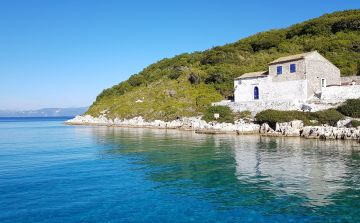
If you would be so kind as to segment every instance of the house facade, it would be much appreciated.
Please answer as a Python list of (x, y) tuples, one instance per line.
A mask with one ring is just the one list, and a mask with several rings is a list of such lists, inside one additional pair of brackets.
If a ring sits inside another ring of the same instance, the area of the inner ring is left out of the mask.
[(244, 74), (234, 80), (234, 96), (235, 102), (262, 101), (267, 101), (296, 100), (305, 101), (316, 95), (320, 95), (323, 89), (330, 86), (341, 86), (340, 70), (329, 61), (316, 51), (311, 52), (284, 57), (282, 57), (269, 63), (268, 71), (263, 71)]

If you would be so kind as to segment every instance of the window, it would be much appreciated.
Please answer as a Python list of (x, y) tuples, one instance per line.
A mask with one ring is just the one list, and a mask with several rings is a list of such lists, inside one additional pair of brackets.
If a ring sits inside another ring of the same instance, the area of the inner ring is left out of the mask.
[(254, 89), (254, 100), (258, 100), (259, 98), (259, 88), (256, 86)]
[(296, 64), (290, 64), (290, 73), (295, 73), (296, 71)]
[(278, 76), (280, 74), (282, 74), (282, 66), (277, 66), (277, 72)]
[(324, 88), (326, 87), (326, 79), (322, 78), (321, 81), (321, 87)]

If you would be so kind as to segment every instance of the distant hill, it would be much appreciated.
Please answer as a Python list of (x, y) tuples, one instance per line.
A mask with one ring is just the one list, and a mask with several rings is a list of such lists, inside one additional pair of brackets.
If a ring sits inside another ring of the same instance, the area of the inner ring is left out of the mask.
[(233, 95), (233, 79), (247, 72), (266, 70), (269, 62), (279, 57), (316, 50), (323, 55), (338, 67), (339, 67), (343, 76), (360, 75), (360, 10), (351, 10), (326, 14), (320, 17), (303, 22), (284, 29), (279, 29), (262, 32), (227, 45), (212, 48), (203, 52), (185, 53), (169, 59), (164, 59), (149, 66), (139, 73), (132, 76), (126, 81), (120, 83), (102, 92), (87, 112), (95, 117), (105, 112), (109, 117), (130, 118), (137, 116), (142, 116), (146, 119), (151, 120), (155, 119), (170, 120), (180, 116), (193, 116), (201, 114), (211, 103)]
[(84, 114), (88, 109), (88, 107), (81, 107), (77, 108), (47, 108), (36, 110), (17, 111), (1, 110), (0, 111), (0, 117), (72, 117), (77, 115)]

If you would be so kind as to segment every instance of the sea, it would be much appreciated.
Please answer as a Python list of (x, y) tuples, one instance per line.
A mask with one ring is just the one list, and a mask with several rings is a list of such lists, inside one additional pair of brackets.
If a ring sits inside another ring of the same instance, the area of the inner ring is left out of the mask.
[(56, 222), (212, 222), (360, 222), (360, 143), (353, 141), (333, 141), (311, 140), (294, 137), (267, 137), (256, 135), (204, 135), (188, 131), (89, 126), (65, 126), (64, 121), (72, 117), (59, 118), (0, 118), (0, 223)]

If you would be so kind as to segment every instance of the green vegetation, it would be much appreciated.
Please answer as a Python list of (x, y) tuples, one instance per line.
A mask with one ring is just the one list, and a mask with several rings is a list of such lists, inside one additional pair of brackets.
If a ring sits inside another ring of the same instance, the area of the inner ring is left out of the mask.
[(269, 109), (258, 113), (255, 117), (257, 122), (261, 124), (266, 123), (267, 123), (272, 126), (274, 126), (278, 121), (278, 123), (289, 122), (295, 120), (302, 120), (305, 124), (310, 125), (310, 121), (308, 116), (307, 113), (299, 111), (281, 111)]
[(241, 112), (235, 113), (235, 119), (242, 119), (248, 121), (249, 121), (253, 118), (252, 117), (251, 111), (245, 110), (247, 111), (243, 111)]
[[(234, 115), (230, 108), (226, 106), (212, 106), (206, 109), (202, 118), (206, 121), (208, 122), (213, 121), (229, 123), (234, 123), (235, 116)], [(215, 119), (214, 114), (219, 114), (219, 118), (217, 119)]]
[[(169, 80), (163, 81), (162, 80), (152, 83), (147, 86), (141, 86), (136, 90), (128, 91), (121, 96), (111, 95), (103, 98), (90, 107), (88, 114), (97, 115), (99, 112), (107, 110), (108, 117), (113, 118), (117, 117), (126, 118), (131, 118), (137, 116), (141, 116), (148, 120), (160, 119), (167, 121), (176, 119), (177, 117), (188, 116), (194, 116), (201, 115), (204, 110), (214, 101), (218, 101), (222, 99), (222, 97), (213, 87), (209, 87), (202, 83), (196, 86), (192, 85), (186, 80)], [(143, 99), (143, 103), (135, 103), (139, 99)]]
[(360, 121), (356, 120), (352, 120), (351, 122), (351, 126), (356, 128), (360, 126)]
[(337, 108), (338, 111), (347, 116), (355, 118), (360, 118), (360, 99), (349, 99), (342, 105)]
[(334, 126), (337, 122), (337, 121), (341, 120), (344, 116), (335, 109), (330, 109), (322, 111), (316, 112), (312, 112), (290, 111), (283, 111), (273, 110), (269, 109), (261, 112), (256, 115), (256, 121), (261, 124), (263, 123), (267, 123), (273, 127), (276, 123), (289, 122), (295, 120), (299, 120), (303, 121), (305, 125), (322, 124), (326, 124)]
[[(279, 57), (299, 53), (317, 50), (333, 63), (341, 69), (341, 73), (345, 76), (359, 74), (360, 66), (360, 10), (350, 10), (325, 15), (290, 27), (285, 29), (275, 30), (259, 33), (231, 44), (210, 49), (203, 52), (185, 53), (169, 59), (164, 59), (147, 67), (138, 74), (131, 76), (128, 80), (103, 91), (97, 98), (87, 113), (96, 116), (100, 115), (102, 111), (107, 110), (109, 115), (114, 117), (127, 118), (142, 115), (148, 119), (165, 119), (179, 116), (194, 115), (203, 113), (210, 103), (231, 96), (233, 92), (233, 79), (246, 72), (266, 70), (269, 62)], [(167, 90), (173, 90), (177, 92), (176, 96), (170, 97), (163, 92)], [(136, 99), (144, 97), (144, 103), (135, 103)]]
[(344, 118), (344, 116), (339, 112), (335, 109), (329, 109), (325, 110), (312, 113), (307, 113), (309, 116), (309, 120), (317, 120), (319, 124), (328, 124), (332, 126), (335, 126), (338, 121)]

